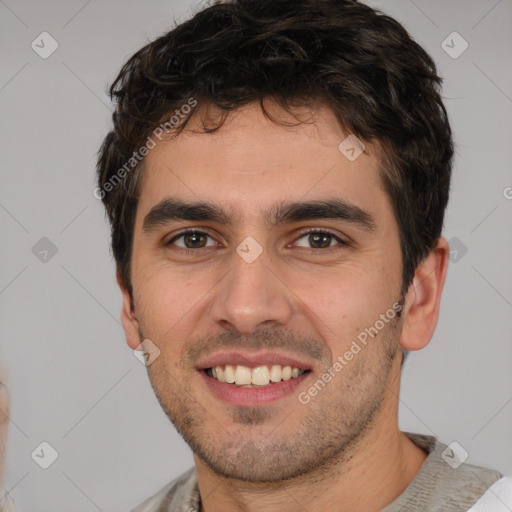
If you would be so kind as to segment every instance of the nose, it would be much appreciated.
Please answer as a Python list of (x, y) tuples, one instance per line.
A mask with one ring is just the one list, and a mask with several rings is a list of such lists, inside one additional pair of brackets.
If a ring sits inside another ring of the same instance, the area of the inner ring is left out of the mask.
[(291, 298), (293, 295), (279, 277), (277, 272), (271, 268), (271, 262), (263, 254), (250, 264), (235, 252), (232, 257), (232, 264), (231, 269), (221, 281), (214, 297), (211, 312), (213, 320), (223, 328), (231, 331), (236, 330), (243, 334), (250, 334), (259, 329), (285, 325), (289, 322), (293, 311)]

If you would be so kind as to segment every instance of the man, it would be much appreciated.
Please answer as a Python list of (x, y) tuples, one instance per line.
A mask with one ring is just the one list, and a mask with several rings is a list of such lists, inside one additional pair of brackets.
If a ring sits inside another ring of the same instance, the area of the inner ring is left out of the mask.
[(112, 244), (123, 301), (122, 321), (129, 347), (143, 351), (152, 385), (161, 406), (194, 452), (195, 467), (134, 510), (139, 511), (379, 511), (485, 511), (489, 501), (498, 503), (493, 511), (512, 504), (512, 485), (496, 471), (445, 461), (458, 455), (432, 437), (401, 432), (397, 424), (400, 371), (406, 351), (424, 348), (434, 334), (450, 251), (441, 231), (448, 197), (453, 150), (450, 126), (439, 92), (441, 81), (432, 60), (396, 21), (352, 0), (240, 0), (214, 4), (137, 52), (125, 65), (110, 90), (117, 103), (113, 127), (99, 151), (97, 196), (103, 200), (112, 226)]

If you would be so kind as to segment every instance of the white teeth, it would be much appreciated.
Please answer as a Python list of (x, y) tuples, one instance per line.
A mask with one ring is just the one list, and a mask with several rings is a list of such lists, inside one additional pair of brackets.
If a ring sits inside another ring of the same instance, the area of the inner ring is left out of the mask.
[(282, 368), (282, 380), (286, 380), (284, 381), (290, 380), (290, 379), (292, 375), (292, 369), (290, 366), (286, 366)]
[(224, 376), (225, 378), (225, 382), (230, 383), (234, 383), (235, 381), (235, 370), (234, 366), (230, 365), (226, 365), (225, 368)]
[(239, 365), (237, 365), (235, 372), (235, 381), (238, 386), (251, 384), (252, 378), (251, 374), (251, 370), (250, 368)]
[(252, 374), (252, 384), (257, 385), (263, 386), (264, 385), (268, 385), (270, 380), (270, 374), (269, 370), (267, 366), (261, 366), (253, 369)]
[(275, 383), (276, 382), (280, 382), (282, 373), (281, 366), (279, 365), (272, 365), (270, 372), (270, 380)]
[(259, 366), (252, 369), (242, 365), (227, 365), (223, 366), (218, 366), (211, 368), (211, 376), (219, 381), (237, 385), (238, 386), (266, 386), (270, 384), (288, 380), (298, 377), (305, 372), (296, 367), (276, 365), (266, 366)]

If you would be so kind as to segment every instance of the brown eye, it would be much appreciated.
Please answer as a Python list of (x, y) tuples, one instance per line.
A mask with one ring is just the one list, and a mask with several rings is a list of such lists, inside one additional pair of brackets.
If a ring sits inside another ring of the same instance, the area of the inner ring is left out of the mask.
[(208, 239), (212, 238), (206, 233), (199, 231), (189, 231), (180, 234), (171, 239), (166, 245), (175, 245), (182, 248), (187, 249), (198, 249), (206, 247), (215, 245), (215, 243), (208, 243)]
[(313, 233), (308, 236), (308, 240), (310, 244), (311, 244), (313, 248), (325, 248), (330, 246), (333, 239), (332, 235), (326, 233), (322, 234), (318, 233)]
[[(316, 230), (303, 233), (297, 240), (296, 245), (300, 247), (304, 247), (312, 249), (325, 249), (337, 245), (347, 245), (340, 238), (331, 233), (327, 231), (322, 231)], [(299, 241), (304, 240), (304, 243)]]

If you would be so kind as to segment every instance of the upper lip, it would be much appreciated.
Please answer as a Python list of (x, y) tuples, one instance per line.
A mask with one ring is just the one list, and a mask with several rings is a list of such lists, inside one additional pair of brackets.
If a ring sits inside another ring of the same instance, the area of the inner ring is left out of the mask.
[(197, 370), (202, 370), (216, 366), (233, 365), (240, 365), (250, 367), (279, 365), (295, 367), (304, 370), (311, 369), (312, 365), (304, 361), (276, 352), (265, 352), (251, 353), (239, 351), (224, 351), (212, 355), (200, 360), (196, 365)]

